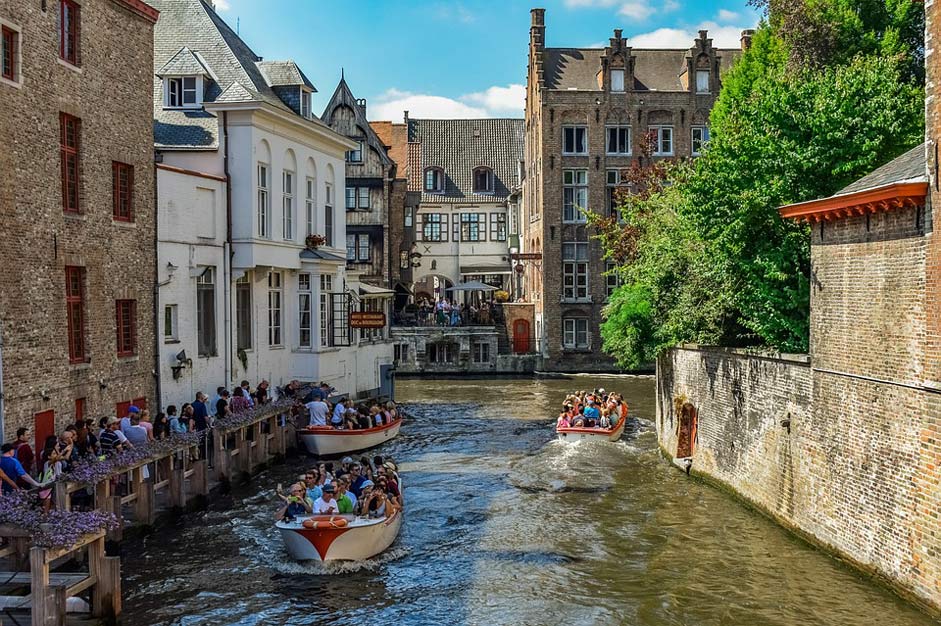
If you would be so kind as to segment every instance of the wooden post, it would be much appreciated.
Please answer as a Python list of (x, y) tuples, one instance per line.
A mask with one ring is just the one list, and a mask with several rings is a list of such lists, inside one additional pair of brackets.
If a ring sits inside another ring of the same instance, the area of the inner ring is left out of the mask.
[(239, 451), (237, 467), (242, 472), (251, 473), (252, 465), (250, 456), (251, 452), (250, 442), (246, 436), (247, 427), (238, 428), (237, 435), (237, 447)]
[(46, 557), (45, 548), (33, 547), (30, 551), (31, 593), (31, 606), (32, 626), (49, 626), (49, 603), (48, 599), (49, 573), (49, 567)]
[(185, 473), (185, 467), (181, 462), (180, 466), (169, 468), (169, 495), (168, 504), (172, 507), (184, 508), (186, 504)]
[[(192, 463), (193, 473), (191, 477), (191, 490), (193, 494), (205, 496), (209, 495), (209, 483), (208, 462), (204, 459), (200, 459)], [(219, 463), (219, 457), (216, 457), (216, 463)]]
[(213, 429), (211, 435), (213, 440), (214, 454), (214, 458), (213, 462), (215, 471), (215, 476), (218, 481), (228, 477), (230, 462), (230, 458), (225, 447), (226, 434)]
[(69, 483), (66, 481), (57, 481), (54, 485), (55, 508), (59, 510), (66, 511), (70, 510), (71, 499), (68, 491)]
[(51, 588), (49, 596), (50, 607), (53, 617), (55, 626), (66, 626), (67, 612), (67, 587), (64, 585), (56, 585)]
[(281, 415), (275, 415), (272, 430), (274, 437), (274, 442), (273, 447), (275, 452), (282, 456), (285, 456), (285, 438), (284, 427), (281, 426)]
[(104, 557), (100, 564), (100, 573), (96, 587), (95, 595), (100, 597), (100, 614), (92, 614), (96, 617), (101, 617), (111, 621), (116, 621), (122, 611), (121, 596), (121, 564), (120, 557)]
[(123, 537), (124, 522), (123, 507), (121, 495), (111, 495), (111, 510), (117, 518), (117, 527), (108, 533), (108, 538), (115, 541), (121, 541)]
[(137, 498), (135, 501), (135, 519), (138, 523), (146, 525), (152, 525), (155, 517), (154, 513), (155, 493), (153, 480), (143, 480), (143, 466), (134, 469), (134, 473), (137, 479)]
[(88, 545), (88, 559), (89, 575), (95, 578), (97, 582), (92, 589), (91, 598), (92, 615), (97, 616), (101, 616), (105, 604), (102, 582), (105, 554), (105, 541), (103, 537), (95, 540)]

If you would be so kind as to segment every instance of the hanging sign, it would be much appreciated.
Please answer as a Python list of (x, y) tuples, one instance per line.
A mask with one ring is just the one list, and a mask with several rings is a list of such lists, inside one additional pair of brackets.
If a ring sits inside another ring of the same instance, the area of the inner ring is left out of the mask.
[(352, 328), (382, 328), (386, 326), (386, 317), (384, 312), (357, 312), (355, 311), (350, 313), (349, 326)]

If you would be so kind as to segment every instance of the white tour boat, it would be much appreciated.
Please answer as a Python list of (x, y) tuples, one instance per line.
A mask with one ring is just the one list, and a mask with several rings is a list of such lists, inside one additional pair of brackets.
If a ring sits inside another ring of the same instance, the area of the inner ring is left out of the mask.
[(292, 558), (299, 561), (360, 561), (374, 557), (389, 548), (399, 534), (404, 514), (400, 511), (394, 511), (391, 516), (378, 518), (358, 517), (351, 515), (321, 515), (303, 516), (291, 521), (278, 521), (275, 526), (280, 530), (286, 549)]
[(589, 440), (600, 440), (617, 441), (621, 436), (624, 430), (626, 424), (627, 414), (625, 413), (611, 429), (605, 429), (594, 427), (557, 427), (556, 431), (559, 439), (563, 441), (572, 442), (588, 439)]
[(329, 426), (309, 426), (297, 432), (310, 454), (318, 456), (333, 456), (368, 449), (382, 444), (394, 438), (398, 435), (402, 420), (401, 416), (391, 423), (386, 425), (359, 430), (335, 429)]

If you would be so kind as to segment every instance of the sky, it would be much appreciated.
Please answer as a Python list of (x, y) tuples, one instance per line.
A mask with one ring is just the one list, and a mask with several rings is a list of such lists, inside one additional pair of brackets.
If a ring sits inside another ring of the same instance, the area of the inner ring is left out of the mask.
[(320, 114), (334, 92), (342, 71), (356, 98), (366, 98), (368, 119), (402, 121), (404, 109), (413, 118), (521, 117), (523, 113), (531, 7), (546, 8), (546, 45), (550, 47), (603, 47), (616, 29), (621, 27), (631, 46), (689, 48), (699, 29), (707, 29), (717, 47), (738, 47), (741, 30), (755, 27), (760, 17), (744, 0), (552, 0), (536, 3), (517, 0), (462, 0), (456, 1), (382, 0), (215, 0), (217, 10), (259, 56), (269, 60), (294, 59), (315, 86), (314, 111)]

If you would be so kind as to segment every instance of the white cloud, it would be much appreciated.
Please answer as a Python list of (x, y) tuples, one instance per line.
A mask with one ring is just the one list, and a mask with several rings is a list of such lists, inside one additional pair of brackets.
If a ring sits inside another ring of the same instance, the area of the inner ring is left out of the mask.
[(724, 9), (720, 9), (718, 13), (717, 20), (721, 22), (732, 23), (730, 22), (735, 22), (741, 19), (741, 15), (737, 12), (731, 11)]
[(698, 35), (697, 31), (703, 29), (708, 30), (708, 37), (713, 38), (713, 46), (721, 48), (738, 48), (740, 45), (741, 31), (748, 28), (754, 28), (754, 25), (734, 26), (721, 26), (715, 22), (709, 21), (701, 24), (694, 30), (671, 28), (663, 28), (650, 32), (630, 37), (629, 41), (630, 45), (640, 48), (687, 48), (692, 46), (694, 41)]
[(620, 15), (634, 19), (641, 20), (645, 20), (657, 11), (655, 8), (645, 2), (639, 1), (633, 1), (622, 4), (618, 12)]
[(231, 6), (229, 0), (214, 0), (214, 6), (217, 11), (226, 11), (230, 10)]
[(403, 119), (403, 112), (407, 110), (412, 118), (452, 119), (459, 118), (518, 117), (522, 115), (525, 104), (525, 86), (518, 84), (511, 84), (506, 86), (492, 86), (483, 91), (468, 94), (455, 98), (390, 89), (378, 97), (368, 108), (370, 119), (399, 121)]
[(447, 21), (457, 21), (465, 24), (469, 24), (475, 22), (477, 18), (476, 14), (470, 10), (462, 3), (458, 3), (452, 4), (445, 3), (434, 6), (433, 13), (437, 19)]

